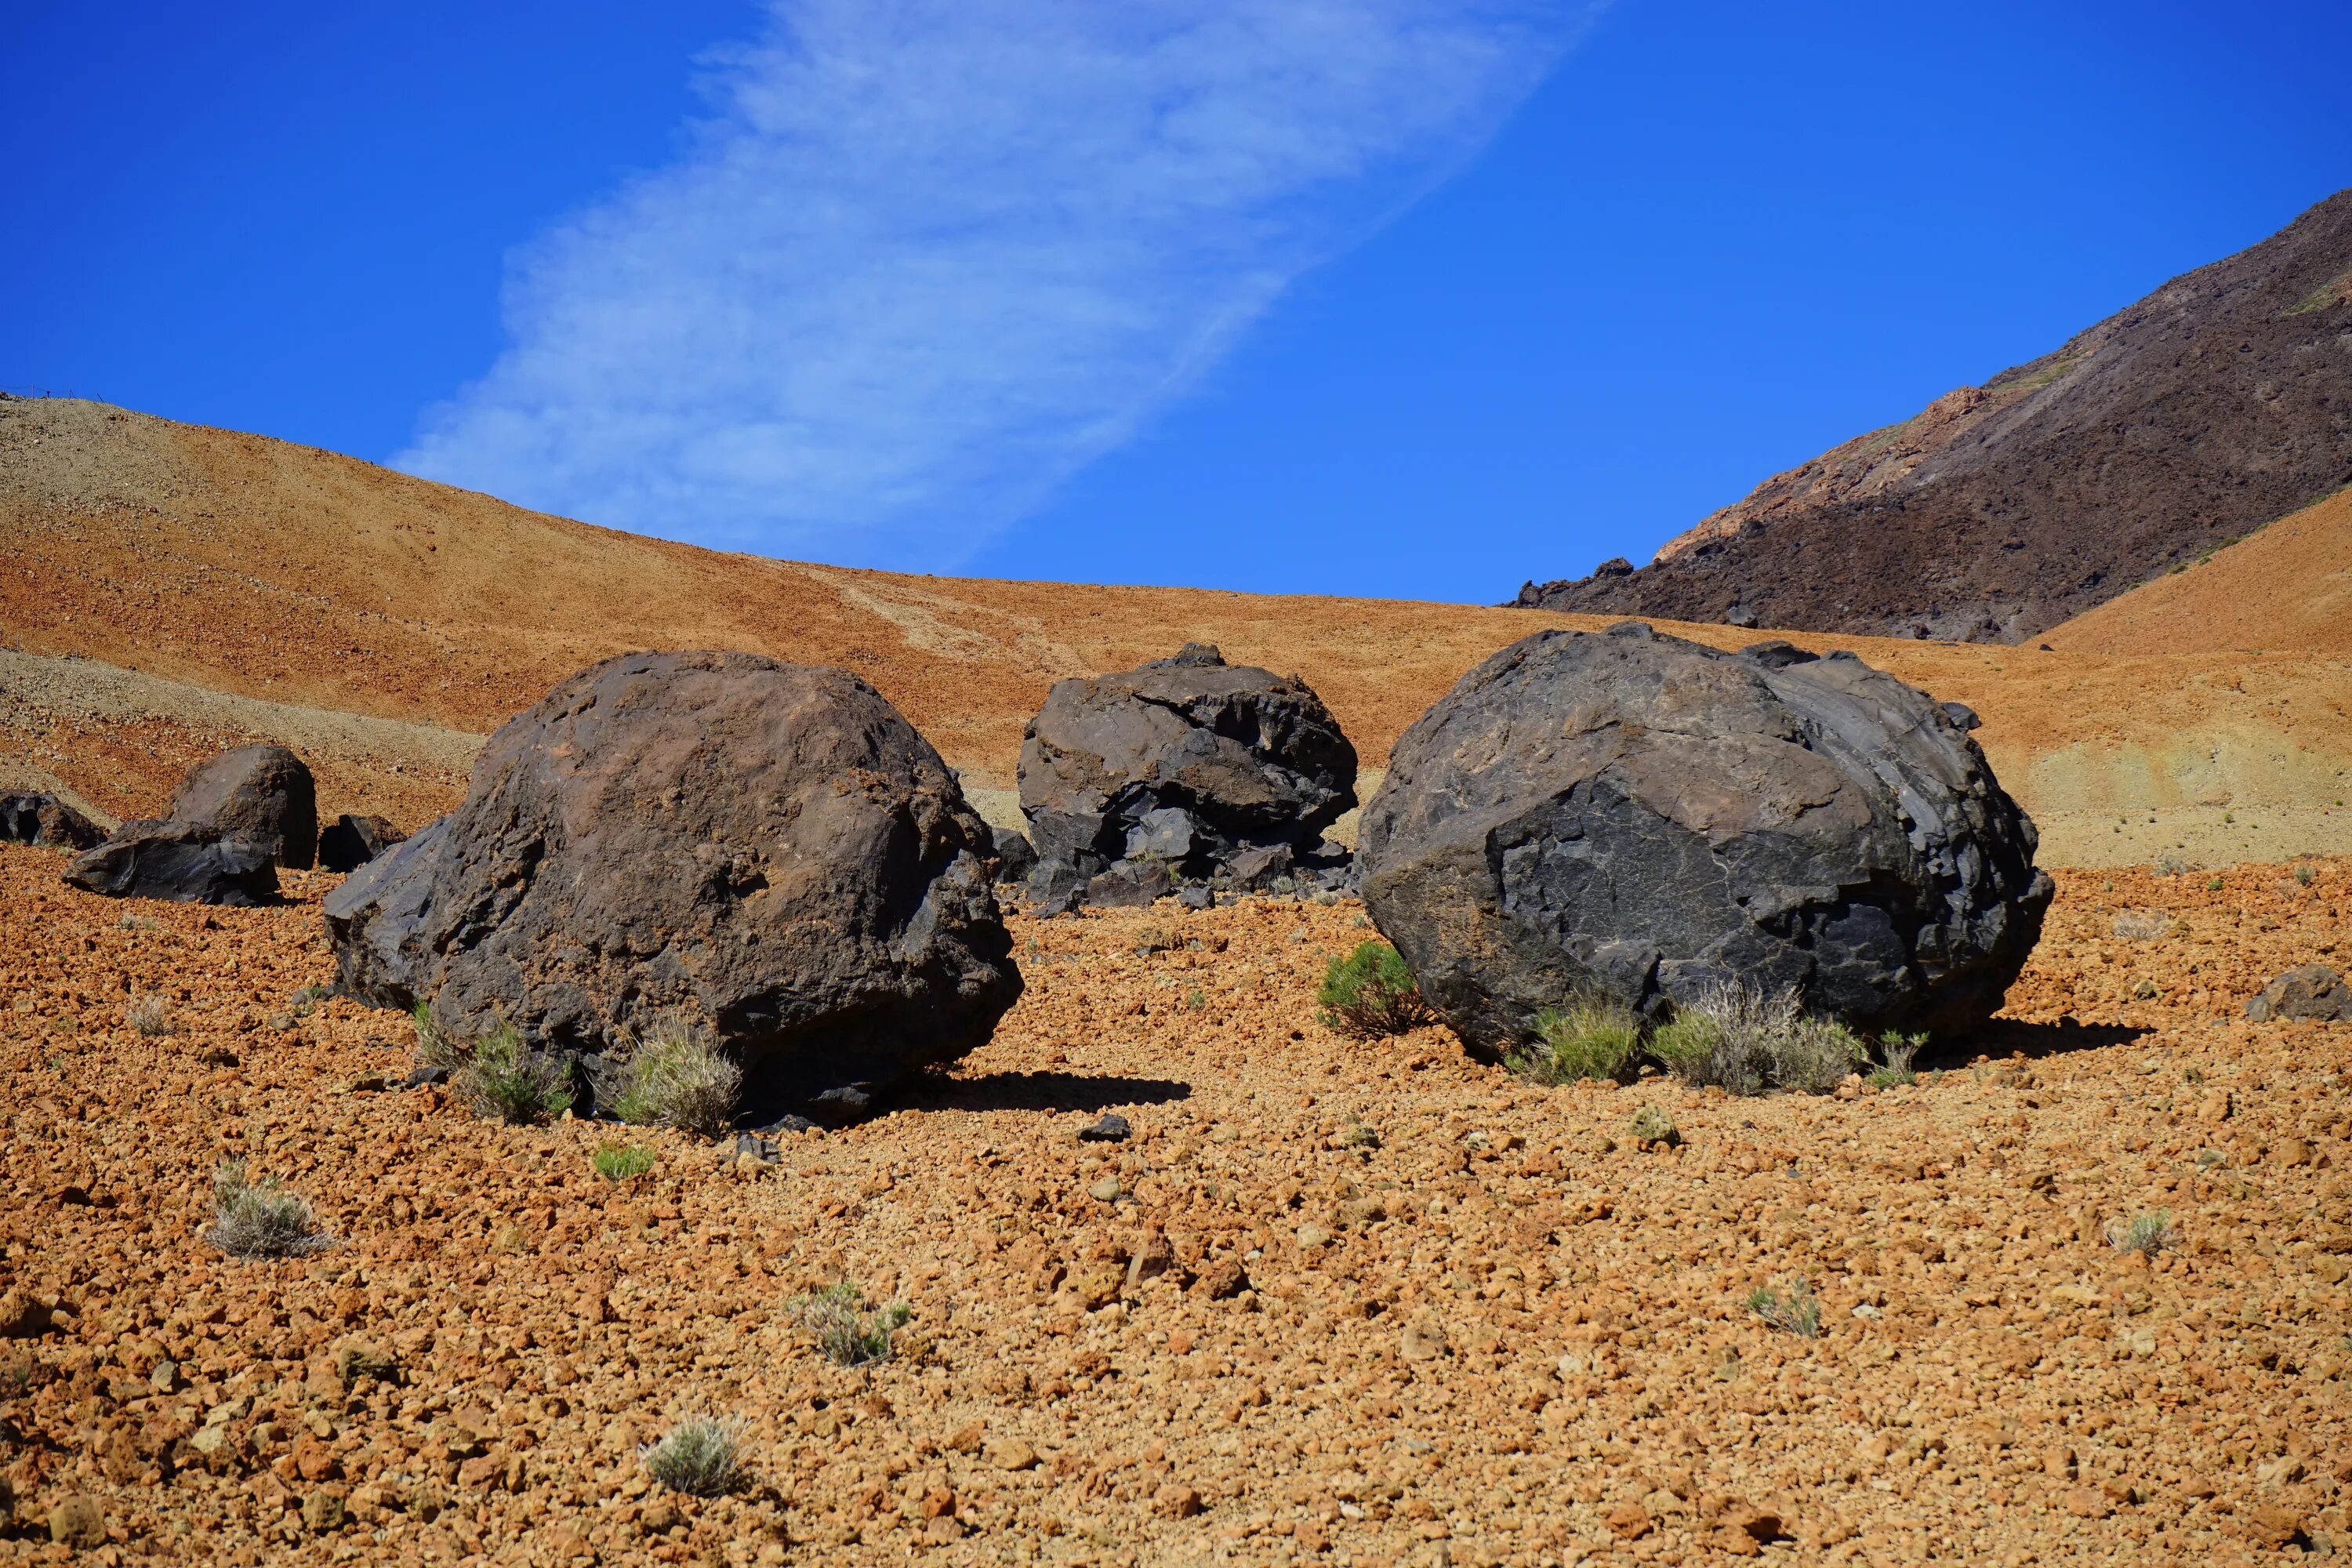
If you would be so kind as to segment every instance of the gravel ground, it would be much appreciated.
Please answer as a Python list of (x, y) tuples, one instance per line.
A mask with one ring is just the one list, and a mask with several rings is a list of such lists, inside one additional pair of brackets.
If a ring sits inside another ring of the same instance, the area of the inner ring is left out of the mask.
[[(2347, 862), (2180, 877), (2065, 872), (2045, 942), (1996, 1035), (1929, 1053), (1918, 1086), (1738, 1101), (1661, 1082), (1541, 1090), (1466, 1060), (1443, 1028), (1360, 1045), (1318, 1026), (1310, 993), (1326, 960), (1365, 936), (1358, 906), (1265, 903), (1014, 922), (1030, 992), (991, 1044), (893, 1112), (849, 1131), (783, 1137), (771, 1163), (683, 1134), (637, 1131), (654, 1171), (615, 1184), (588, 1164), (613, 1128), (478, 1123), (433, 1089), (404, 1092), (405, 1021), (334, 1000), (291, 1016), (289, 994), (331, 973), (316, 905), (333, 878), (290, 874), (287, 906), (247, 912), (104, 901), (60, 887), (53, 855), (0, 847), (0, 1462), (16, 1500), (0, 1562), (996, 1563), (2236, 1563), (2349, 1547), (2352, 1127), (2342, 1100), (2352, 1026), (2247, 1025), (2242, 1003), (2280, 969), (2343, 952)], [(233, 1153), (312, 1201), (336, 1246), (301, 1261), (240, 1262), (207, 1245), (210, 1172)], [(787, 1310), (794, 1295), (845, 1278), (913, 1311), (892, 1359), (861, 1371), (826, 1363)], [(741, 1417), (751, 1479), (710, 1502), (650, 1489), (637, 1448), (696, 1411)], [(1752, 1291), (1816, 1292), (1820, 1337), (1776, 1331), (1748, 1307)], [(2176, 1236), (2153, 1259), (2109, 1245), (2109, 1226), (2161, 1209)], [(1678, 1147), (1637, 1147), (1629, 1124), (1645, 1105), (1673, 1117)], [(1106, 1110), (1133, 1123), (1125, 1144), (1077, 1140)], [(168, 1034), (134, 1031), (130, 1005), (153, 994)]]

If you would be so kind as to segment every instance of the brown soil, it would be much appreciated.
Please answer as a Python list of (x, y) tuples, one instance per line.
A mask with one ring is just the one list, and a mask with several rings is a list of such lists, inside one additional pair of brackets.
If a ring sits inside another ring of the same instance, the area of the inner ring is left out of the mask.
[[(1369, 765), (1379, 766), (1398, 732), (1480, 658), (1542, 625), (1600, 628), (1609, 618), (1398, 602), (929, 578), (801, 565), (662, 543), (537, 514), (310, 448), (66, 400), (0, 402), (0, 633), (24, 658), (0, 670), (0, 778), (59, 783), (119, 816), (161, 810), (184, 763), (216, 744), (267, 738), (297, 746), (321, 770), (324, 808), (376, 810), (410, 827), (455, 801), (473, 739), (533, 702), (562, 676), (610, 653), (642, 647), (729, 647), (857, 669), (902, 708), (1003, 822), (1022, 730), (1055, 678), (1131, 666), (1196, 638), (1221, 644), (1229, 658), (1303, 675), (1329, 703)], [(2213, 642), (2125, 634), (2142, 595), (2113, 605), (2095, 634), (2053, 633), (2058, 653), (1797, 635), (1814, 648), (1843, 647), (1984, 715), (1980, 738), (2000, 774), (2043, 826), (2046, 860), (2063, 864), (2145, 863), (2164, 853), (2205, 865), (2351, 848), (2352, 689), (2341, 648), (2286, 644), (2254, 658)], [(2192, 581), (2305, 538), (2282, 525), (2173, 582)], [(1717, 626), (1669, 627), (1722, 647), (1769, 635)], [(2270, 570), (2273, 600), (2296, 593), (2290, 550)], [(2329, 625), (2324, 599), (2305, 618)]]
[[(0, 1127), (13, 1197), (1, 1210), (0, 1460), (18, 1501), (0, 1561), (67, 1560), (44, 1524), (95, 1518), (98, 1562), (1007, 1562), (1696, 1563), (1711, 1561), (2236, 1563), (2347, 1545), (2352, 1211), (2351, 1026), (2247, 1025), (2243, 1001), (2283, 968), (2345, 952), (2352, 863), (2189, 879), (2071, 873), (1997, 1034), (1938, 1048), (1918, 1087), (1738, 1101), (1663, 1082), (1542, 1090), (1468, 1061), (1444, 1029), (1350, 1043), (1314, 1023), (1313, 981), (1361, 935), (1356, 907), (1271, 904), (1014, 923), (1031, 991), (992, 1043), (894, 1112), (848, 1132), (786, 1138), (772, 1166), (683, 1135), (637, 1131), (657, 1169), (614, 1186), (587, 1166), (610, 1128), (479, 1123), (433, 1091), (374, 1088), (406, 1069), (405, 1020), (338, 1001), (286, 1017), (288, 994), (331, 973), (315, 904), (333, 878), (293, 873), (288, 907), (250, 912), (108, 902), (61, 888), (49, 853), (0, 848), (0, 940), (14, 1004), (0, 1016)], [(209, 1172), (232, 1153), (310, 1199), (339, 1245), (306, 1262), (238, 1262), (206, 1245)], [(649, 1493), (635, 1449), (698, 1410), (748, 1420), (749, 1487), (712, 1503)], [(793, 1294), (845, 1277), (914, 1310), (896, 1360), (854, 1372), (824, 1362), (784, 1309)], [(1805, 1280), (1822, 1301), (1820, 1338), (1774, 1331), (1748, 1298)], [(2179, 1241), (2151, 1261), (2108, 1245), (2109, 1226), (2162, 1209)], [(1644, 1105), (1673, 1117), (1679, 1148), (1637, 1148), (1628, 1126)], [(350, 1344), (395, 1361), (397, 1378), (339, 1375)], [(1075, 1141), (1107, 1109), (1135, 1124), (1123, 1146)], [(169, 1034), (134, 1034), (126, 1004), (163, 996)]]
[(1526, 587), (1520, 602), (1559, 610), (1723, 620), (1738, 605), (1765, 624), (1858, 633), (2015, 643), (2036, 635), (2352, 482), (2352, 363), (2342, 337), (2352, 319), (2352, 190), (2324, 201), (2266, 242), (2174, 280), (2042, 359), (1941, 397), (1911, 421), (1859, 437), (1765, 484), (1663, 547), (1651, 566)]

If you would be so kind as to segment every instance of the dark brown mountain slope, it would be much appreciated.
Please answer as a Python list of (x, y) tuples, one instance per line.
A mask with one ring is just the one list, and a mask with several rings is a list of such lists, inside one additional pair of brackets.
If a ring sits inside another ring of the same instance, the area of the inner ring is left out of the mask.
[(2013, 642), (2053, 626), (2352, 481), (2352, 190), (2346, 190), (2253, 248), (2178, 279), (2042, 359), (1943, 396), (1908, 422), (1863, 437), (1766, 484), (1666, 544), (1648, 568), (1613, 561), (1586, 579), (1527, 585), (1517, 601), (1524, 606), (1890, 636)]

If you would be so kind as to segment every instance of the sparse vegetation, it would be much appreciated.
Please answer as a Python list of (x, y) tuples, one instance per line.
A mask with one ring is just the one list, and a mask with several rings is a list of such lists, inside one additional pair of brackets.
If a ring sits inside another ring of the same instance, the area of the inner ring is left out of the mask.
[(2209, 879), (2204, 889), (2209, 892), (2219, 892), (2223, 890), (2224, 884), (2221, 877), (2216, 876)]
[(150, 993), (135, 997), (127, 1009), (127, 1019), (133, 1030), (143, 1037), (154, 1038), (165, 1037), (172, 1033), (173, 1027), (163, 998), (159, 994)]
[(2161, 911), (2147, 910), (2127, 910), (2116, 916), (2112, 926), (2115, 936), (2126, 941), (2147, 941), (2159, 939), (2168, 933), (2171, 927), (2170, 918)]
[(1381, 1134), (1376, 1128), (1357, 1121), (1347, 1129), (1343, 1138), (1344, 1146), (1358, 1149), (1378, 1149), (1381, 1143)]
[(289, 1006), (290, 1012), (297, 1018), (308, 1017), (319, 1002), (328, 999), (332, 995), (332, 987), (316, 984), (299, 988), (289, 998)]
[(1749, 1310), (1771, 1329), (1808, 1339), (1822, 1337), (1822, 1304), (1807, 1281), (1798, 1280), (1784, 1296), (1779, 1289), (1760, 1288), (1751, 1294), (1748, 1303)]
[(1655, 1105), (1645, 1104), (1633, 1117), (1630, 1129), (1631, 1135), (1638, 1144), (1674, 1146), (1681, 1142), (1678, 1128), (1669, 1113)]
[(1562, 1009), (1543, 1011), (1537, 1019), (1538, 1038), (1507, 1057), (1507, 1065), (1514, 1071), (1539, 1084), (1556, 1085), (1585, 1079), (1619, 1079), (1638, 1061), (1642, 1042), (1641, 1022), (1628, 1006), (1602, 998), (1578, 998)]
[(2110, 1241), (2117, 1251), (2138, 1253), (2149, 1257), (2178, 1245), (2179, 1236), (2169, 1211), (2158, 1210), (2139, 1214), (2129, 1221), (2110, 1228)]
[(685, 1017), (670, 1016), (657, 1020), (643, 1034), (627, 1044), (598, 1085), (599, 1098), (622, 1121), (640, 1125), (666, 1126), (711, 1135), (725, 1130), (741, 1089), (741, 1070), (703, 1026)]
[(1926, 1033), (1906, 1034), (1890, 1030), (1880, 1035), (1880, 1045), (1883, 1065), (1870, 1073), (1866, 1081), (1878, 1088), (1915, 1084), (1918, 1081), (1913, 1064), (1918, 1052), (1927, 1044), (1929, 1037)]
[(862, 1290), (855, 1281), (844, 1280), (813, 1293), (796, 1298), (788, 1304), (788, 1311), (829, 1359), (841, 1365), (854, 1367), (888, 1359), (893, 1351), (893, 1335), (911, 1319), (911, 1308), (903, 1301), (870, 1308), (865, 1304)]
[(2161, 878), (2177, 878), (2186, 874), (2189, 868), (2185, 860), (2173, 854), (2166, 853), (2157, 857), (2154, 865), (2155, 874)]
[(466, 1052), (434, 1024), (429, 1002), (420, 1000), (412, 1010), (411, 1018), (415, 1037), (413, 1054), (419, 1068), (454, 1071), (465, 1064)]
[(2313, 867), (2306, 861), (2296, 865), (2292, 874), (2298, 886), (2305, 888), (2310, 887), (2315, 879), (2315, 873)]
[(656, 1481), (667, 1489), (694, 1497), (718, 1497), (734, 1489), (743, 1479), (740, 1451), (746, 1427), (739, 1419), (704, 1415), (692, 1415), (679, 1422), (663, 1438), (640, 1449), (640, 1460)]
[(206, 1237), (225, 1254), (257, 1259), (306, 1256), (332, 1247), (333, 1241), (318, 1223), (309, 1204), (297, 1194), (283, 1190), (275, 1176), (255, 1183), (249, 1179), (247, 1162), (240, 1157), (220, 1163), (213, 1176), (214, 1217)]
[(1345, 959), (1332, 958), (1317, 995), (1319, 1021), (1326, 1026), (1349, 1038), (1367, 1039), (1401, 1034), (1429, 1020), (1431, 1015), (1408, 968), (1396, 950), (1382, 941), (1366, 941)]
[(592, 1168), (597, 1175), (609, 1182), (620, 1183), (648, 1173), (655, 1167), (656, 1161), (653, 1152), (642, 1145), (624, 1145), (608, 1142), (599, 1146), (591, 1156)]
[(513, 1026), (502, 1023), (468, 1043), (462, 1064), (453, 1071), (449, 1083), (457, 1097), (480, 1116), (516, 1124), (532, 1124), (558, 1117), (572, 1104), (572, 1065), (565, 1057), (533, 1047)]
[(1756, 1095), (1774, 1087), (1819, 1093), (1833, 1089), (1867, 1058), (1867, 1049), (1858, 1036), (1835, 1020), (1808, 1016), (1794, 988), (1767, 994), (1736, 982), (1721, 984), (1679, 1008), (1674, 1020), (1652, 1032), (1649, 1051), (1677, 1078), (1697, 1086), (1719, 1086), (1736, 1095)]

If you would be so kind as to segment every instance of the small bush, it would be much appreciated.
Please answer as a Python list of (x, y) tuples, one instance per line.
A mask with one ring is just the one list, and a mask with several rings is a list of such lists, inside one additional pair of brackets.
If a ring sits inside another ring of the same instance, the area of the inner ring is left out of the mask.
[(1670, 1114), (1655, 1105), (1644, 1105), (1635, 1113), (1631, 1123), (1631, 1134), (1638, 1143), (1672, 1146), (1680, 1143), (1679, 1131)]
[(740, 1453), (745, 1426), (739, 1419), (696, 1415), (682, 1420), (659, 1440), (640, 1449), (639, 1458), (654, 1479), (667, 1489), (696, 1497), (717, 1497), (734, 1489), (744, 1479)]
[(455, 1071), (465, 1065), (467, 1053), (459, 1044), (442, 1033), (433, 1022), (429, 1002), (418, 1001), (412, 1011), (412, 1024), (415, 1035), (414, 1058), (419, 1068)]
[(723, 1052), (708, 1030), (690, 1020), (673, 1016), (657, 1021), (646, 1033), (627, 1044), (618, 1062), (599, 1086), (600, 1097), (623, 1122), (677, 1128), (712, 1136), (726, 1128), (736, 1106), (742, 1081), (741, 1068)]
[(2153, 866), (2156, 875), (2161, 878), (2177, 878), (2185, 874), (2189, 869), (2185, 860), (2175, 855), (2167, 853), (2158, 856)]
[(532, 1124), (558, 1117), (572, 1105), (572, 1066), (565, 1057), (532, 1047), (514, 1026), (502, 1023), (469, 1043), (463, 1064), (453, 1072), (450, 1082), (454, 1093), (480, 1117), (495, 1118), (512, 1124)]
[(596, 1174), (609, 1182), (619, 1183), (650, 1172), (657, 1163), (653, 1152), (641, 1145), (627, 1145), (607, 1142), (599, 1146), (592, 1155), (592, 1167)]
[(1880, 1089), (1917, 1083), (1917, 1075), (1912, 1066), (1916, 1055), (1927, 1043), (1929, 1037), (1924, 1033), (1906, 1035), (1890, 1029), (1880, 1036), (1880, 1045), (1884, 1065), (1870, 1073), (1866, 1081)]
[(281, 1189), (275, 1176), (257, 1184), (249, 1181), (247, 1163), (241, 1157), (218, 1165), (213, 1177), (214, 1217), (207, 1237), (214, 1246), (232, 1256), (248, 1258), (279, 1258), (304, 1256), (332, 1247), (333, 1239), (323, 1232), (306, 1200)]
[(2209, 879), (2204, 889), (2209, 892), (2219, 892), (2223, 890), (2224, 883), (2222, 879), (2217, 876)]
[(1401, 1034), (1429, 1021), (1432, 1016), (1409, 969), (1396, 950), (1382, 941), (1366, 941), (1345, 959), (1332, 958), (1317, 995), (1319, 1021), (1326, 1026), (1349, 1038), (1367, 1039)]
[(169, 1035), (173, 1028), (163, 999), (161, 995), (151, 993), (138, 996), (130, 1004), (127, 1013), (128, 1021), (136, 1033), (144, 1037), (155, 1038)]
[(1749, 1297), (1748, 1309), (1770, 1328), (1808, 1339), (1821, 1337), (1822, 1304), (1806, 1281), (1798, 1281), (1786, 1295), (1769, 1288), (1759, 1289)]
[(903, 1301), (875, 1308), (866, 1307), (860, 1287), (854, 1281), (845, 1280), (816, 1292), (793, 1299), (787, 1309), (801, 1328), (814, 1338), (824, 1354), (841, 1366), (857, 1367), (887, 1359), (892, 1352), (894, 1333), (912, 1318), (911, 1309)]
[(1735, 982), (1717, 986), (1678, 1009), (1675, 1020), (1653, 1032), (1649, 1050), (1675, 1076), (1697, 1086), (1720, 1086), (1735, 1095), (1755, 1095), (1771, 1087), (1820, 1093), (1834, 1088), (1868, 1058), (1865, 1046), (1850, 1029), (1833, 1020), (1806, 1016), (1794, 988), (1766, 994)]
[(1506, 1057), (1507, 1065), (1514, 1071), (1540, 1084), (1556, 1085), (1585, 1079), (1617, 1079), (1622, 1078), (1637, 1060), (1641, 1047), (1641, 1024), (1631, 1009), (1611, 1000), (1588, 998), (1573, 1001), (1564, 1009), (1543, 1011), (1537, 1019), (1538, 1039)]
[(1359, 1121), (1349, 1127), (1343, 1138), (1344, 1146), (1358, 1149), (1379, 1149), (1381, 1145), (1381, 1136), (1377, 1129)]
[(2171, 928), (2170, 918), (2161, 911), (2132, 910), (2117, 915), (2113, 923), (2114, 934), (2120, 939), (2131, 941), (2148, 941), (2162, 938)]
[(2116, 1250), (2126, 1252), (2136, 1252), (2151, 1257), (2178, 1244), (2179, 1235), (2169, 1212), (2159, 1210), (2138, 1215), (2127, 1223), (2110, 1228), (2110, 1241)]
[(2305, 888), (2310, 887), (2315, 879), (2315, 873), (2312, 866), (2307, 862), (2297, 864), (2293, 873), (2294, 879), (2298, 885)]

